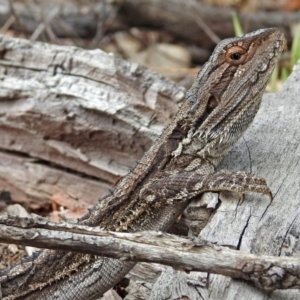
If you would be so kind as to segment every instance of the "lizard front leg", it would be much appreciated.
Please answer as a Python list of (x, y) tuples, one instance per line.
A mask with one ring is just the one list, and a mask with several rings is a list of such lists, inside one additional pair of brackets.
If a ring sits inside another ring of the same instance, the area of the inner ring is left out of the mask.
[(248, 192), (253, 192), (265, 194), (272, 197), (272, 194), (266, 182), (263, 178), (257, 177), (249, 173), (244, 171), (231, 172), (224, 170), (213, 172), (214, 173), (200, 175), (196, 172), (182, 172), (171, 175), (164, 176), (159, 176), (159, 178), (153, 179), (140, 191), (140, 198), (144, 198), (147, 202), (153, 202), (153, 205), (159, 207), (161, 206), (159, 199), (157, 197), (159, 190), (159, 196), (164, 198), (165, 200), (163, 205), (168, 204), (174, 204), (178, 202), (184, 202), (188, 200), (191, 200), (196, 197), (205, 192), (215, 192), (226, 191), (237, 192), (241, 194)]
[[(204, 192), (215, 192), (226, 191), (237, 192), (242, 195), (246, 192), (257, 192), (272, 196), (271, 192), (267, 185), (265, 180), (243, 171), (231, 172), (224, 170), (207, 174), (198, 175), (193, 169), (193, 172), (183, 172), (172, 175), (168, 175), (152, 181), (140, 191), (140, 196), (153, 203), (153, 205), (158, 207), (164, 211), (164, 208), (160, 201), (159, 197), (163, 197), (172, 205), (177, 205), (180, 203), (190, 203), (190, 204), (185, 211), (186, 218), (182, 219), (179, 223), (185, 224), (186, 219), (190, 220), (189, 224), (190, 226), (189, 235), (193, 236), (197, 236), (206, 225), (210, 217), (213, 210), (205, 207), (199, 207), (198, 203), (195, 207), (196, 199)], [(181, 234), (186, 234), (186, 232), (184, 233), (178, 232)], [(192, 200), (195, 200), (195, 204)]]

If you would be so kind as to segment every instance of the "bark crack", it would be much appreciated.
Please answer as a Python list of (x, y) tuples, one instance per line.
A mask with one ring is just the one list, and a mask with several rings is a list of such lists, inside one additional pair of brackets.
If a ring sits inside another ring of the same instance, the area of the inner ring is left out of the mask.
[[(77, 170), (66, 167), (47, 160), (42, 159), (38, 157), (31, 156), (28, 154), (20, 151), (3, 149), (0, 148), (0, 152), (11, 155), (16, 157), (28, 159), (30, 163), (35, 164), (43, 165), (53, 169), (81, 177), (90, 180), (94, 180), (98, 181), (100, 180), (98, 177), (81, 172), (77, 171)], [(101, 178), (101, 181), (110, 184), (112, 183)]]
[(282, 250), (287, 239), (287, 237), (290, 232), (290, 231), (298, 217), (298, 214), (297, 214), (294, 219), (293, 219), (286, 232), (286, 234), (285, 234), (280, 247), (279, 250), (278, 256), (281, 256), (282, 252)]
[(246, 140), (243, 135), (243, 139), (245, 143), (248, 153), (249, 161), (249, 172), (252, 173), (252, 161), (251, 152)]
[(239, 240), (237, 246), (237, 248), (235, 249), (240, 250), (240, 248), (242, 243), (243, 237), (247, 228), (249, 224), (250, 219), (252, 215), (251, 213), (251, 209), (250, 208), (250, 213), (242, 231), (240, 235)]

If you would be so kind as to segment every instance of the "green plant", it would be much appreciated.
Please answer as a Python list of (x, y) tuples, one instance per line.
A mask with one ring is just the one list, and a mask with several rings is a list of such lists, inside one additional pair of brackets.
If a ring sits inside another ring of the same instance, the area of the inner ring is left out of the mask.
[(296, 27), (295, 36), (292, 43), (291, 54), (291, 66), (293, 67), (297, 62), (300, 58), (300, 21)]
[(232, 14), (232, 18), (234, 31), (236, 36), (239, 36), (244, 34), (244, 32), (241, 25), (240, 21), (236, 13), (237, 12), (233, 12)]

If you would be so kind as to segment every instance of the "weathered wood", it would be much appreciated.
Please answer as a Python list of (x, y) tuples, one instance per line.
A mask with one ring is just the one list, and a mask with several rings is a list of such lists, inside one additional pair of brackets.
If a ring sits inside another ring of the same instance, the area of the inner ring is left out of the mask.
[[(75, 48), (35, 43), (1, 36), (0, 43), (1, 52), (0, 67), (1, 79), (0, 88), (0, 131), (1, 139), (0, 148), (2, 157), (0, 165), (0, 187), (5, 190), (10, 190), (14, 201), (23, 203), (30, 198), (38, 207), (38, 201), (42, 205), (50, 199), (52, 193), (61, 191), (72, 195), (76, 198), (90, 198), (87, 203), (93, 203), (107, 192), (107, 188), (120, 176), (125, 175), (128, 171), (150, 146), (153, 141), (171, 119), (184, 95), (184, 90), (160, 75), (137, 64), (126, 62), (99, 50), (87, 51)], [(95, 179), (104, 182), (95, 189)], [(83, 185), (87, 187), (79, 192), (78, 188)], [(9, 172), (7, 167), (8, 161), (11, 168)], [(47, 182), (56, 186), (47, 186)]]
[(67, 170), (46, 164), (34, 158), (26, 157), (22, 157), (22, 155), (11, 154), (0, 151), (0, 191), (6, 191), (12, 201), (17, 202), (29, 209), (33, 210), (37, 210), (42, 207), (47, 209), (50, 204), (50, 199), (57, 194), (63, 194), (74, 200), (79, 206), (88, 207), (97, 202), (100, 197), (105, 195), (110, 187), (110, 184), (94, 179), (80, 176), (76, 173), (68, 172)]

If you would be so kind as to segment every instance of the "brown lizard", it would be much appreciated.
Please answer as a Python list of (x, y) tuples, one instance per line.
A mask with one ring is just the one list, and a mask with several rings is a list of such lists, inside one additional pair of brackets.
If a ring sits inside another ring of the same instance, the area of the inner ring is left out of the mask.
[[(134, 232), (148, 230), (167, 230), (193, 199), (208, 191), (235, 191), (242, 193), (247, 191), (271, 194), (265, 180), (242, 171), (231, 173), (224, 170), (215, 172), (215, 167), (248, 127), (258, 111), (263, 93), (274, 66), (283, 48), (284, 40), (282, 32), (277, 29), (263, 29), (242, 36), (221, 41), (216, 47), (208, 62), (204, 65), (191, 89), (189, 90), (185, 101), (171, 123), (144, 156), (132, 172), (122, 179), (110, 194), (102, 199), (91, 209), (89, 213), (79, 220), (80, 225), (99, 226), (105, 230)], [(72, 252), (44, 250), (7, 270), (0, 273), (0, 279), (3, 299), (96, 299), (117, 283), (127, 274), (136, 263)]]

